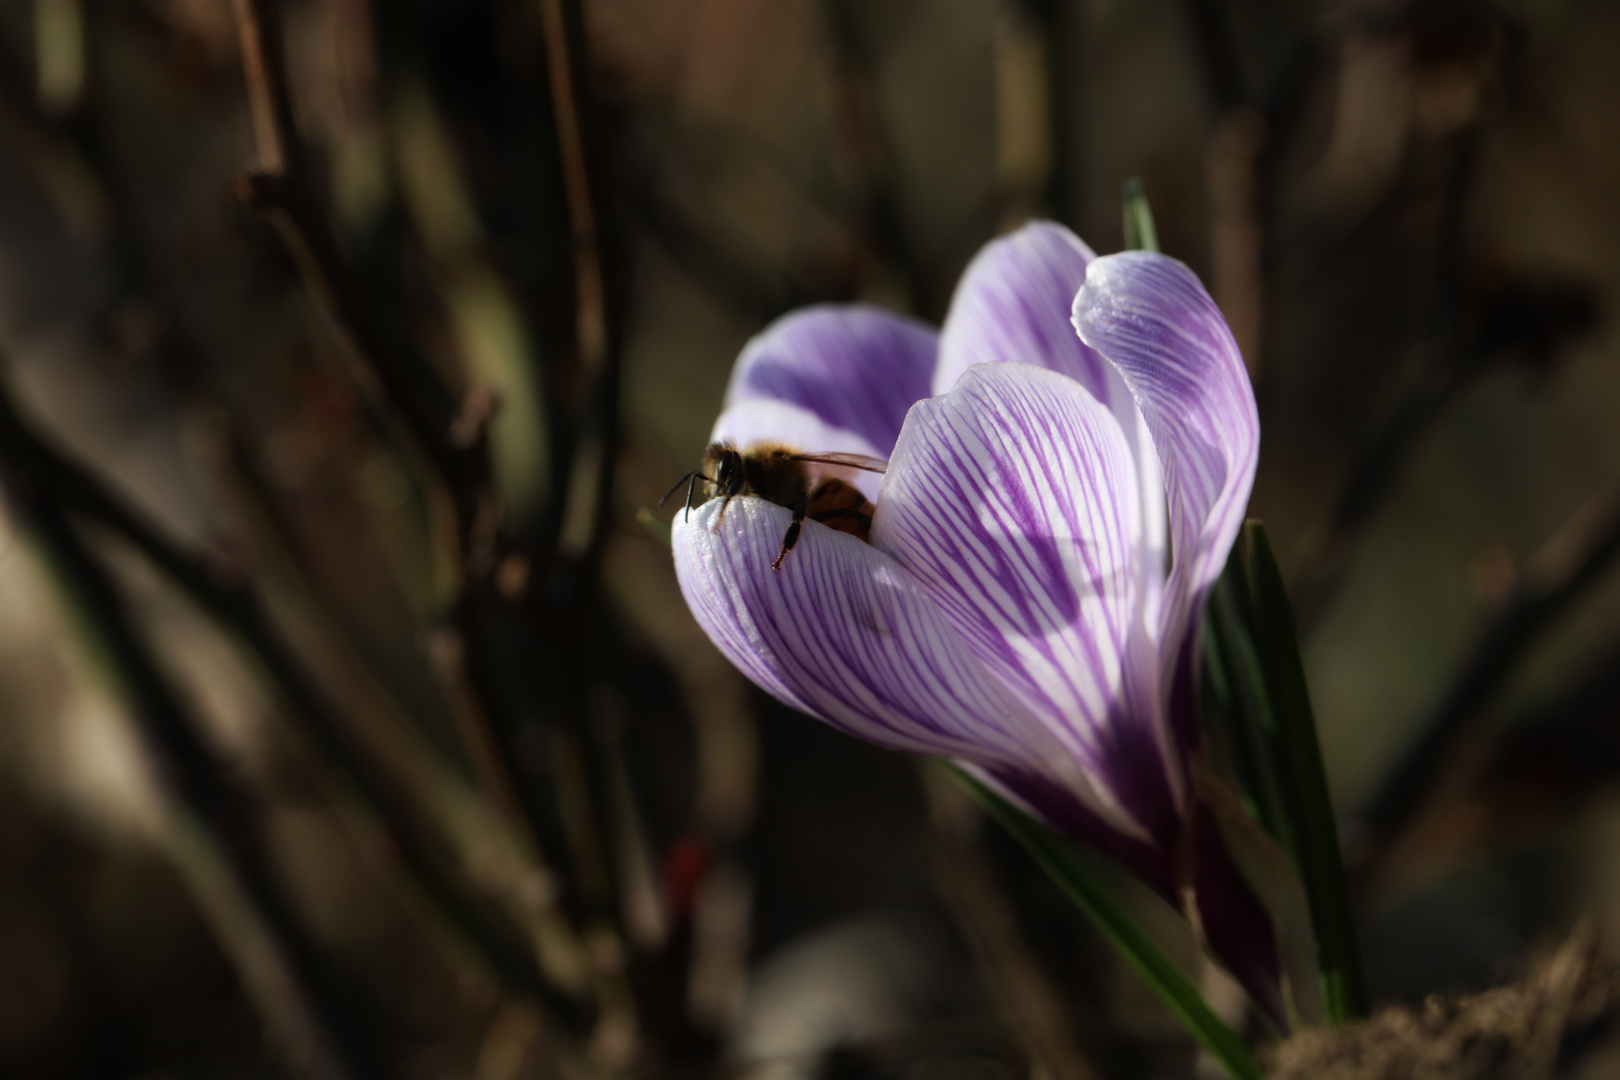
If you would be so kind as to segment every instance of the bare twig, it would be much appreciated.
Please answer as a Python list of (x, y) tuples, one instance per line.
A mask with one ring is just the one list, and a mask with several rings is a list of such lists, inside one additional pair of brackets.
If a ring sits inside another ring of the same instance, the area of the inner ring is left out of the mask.
[[(385, 333), (339, 246), (309, 175), (298, 168), (306, 158), (293, 123), (274, 0), (239, 0), (237, 8), (250, 93), (254, 99), (262, 166), (238, 180), (238, 194), (268, 215), (299, 264), (307, 285), (348, 344), (363, 384), (376, 391), (383, 416), (399, 416), (431, 464), (454, 512), (454, 558), (463, 578), (451, 610), (455, 632), (446, 652), (478, 708), (465, 710), (463, 729), (475, 764), (490, 763), (479, 775), (486, 793), (554, 867), (573, 866), (560, 902), (580, 928), (618, 941), (618, 907), (612, 900), (615, 861), (600, 849), (609, 833), (608, 782), (590, 732), (588, 643), (597, 571), (612, 519), (611, 493), (617, 456), (620, 337), (618, 294), (604, 254), (612, 247), (601, 210), (600, 177), (594, 166), (583, 57), (583, 24), (576, 1), (564, 0), (546, 22), (562, 41), (548, 46), (554, 88), (569, 91), (558, 118), (568, 209), (566, 230), (581, 257), (574, 270), (592, 278), (579, 284), (575, 354), (591, 359), (570, 477), (585, 477), (563, 517), (584, 521), (577, 534), (565, 527), (557, 548), (525, 546), (503, 528), (486, 432), (493, 400), (475, 392), (459, 404), (432, 370)], [(603, 1004), (618, 993), (617, 977), (601, 968), (597, 992)]]
[(323, 691), (303, 668), (294, 651), (269, 620), (250, 584), (235, 570), (227, 572), (203, 556), (187, 553), (91, 474), (41, 438), (18, 413), (5, 387), (0, 385), (0, 449), (10, 469), (40, 490), (46, 490), (66, 510), (103, 528), (130, 545), (213, 620), (248, 648), (287, 703), (303, 734), (335, 769), (350, 792), (369, 810), (415, 888), (475, 950), (508, 990), (541, 1001), (560, 1024), (579, 1033), (589, 1029), (592, 1007), (552, 985), (534, 962), (532, 949), (506, 927), (493, 920), (465, 895), (428, 853), (429, 846), (417, 813), (373, 764)]
[(1444, 207), (1434, 232), (1435, 260), (1432, 291), (1422, 349), (1423, 367), (1417, 379), (1357, 460), (1328, 520), (1308, 547), (1294, 592), (1301, 625), (1308, 629), (1327, 607), (1359, 538), (1386, 501), (1413, 450), (1459, 392), (1488, 367), (1489, 356), (1471, 355), (1460, 329), (1468, 205), (1477, 175), (1483, 133), (1477, 124), (1464, 134), (1456, 151), (1447, 180)]
[(1074, 1080), (1090, 1080), (1099, 1074), (1070, 1036), (1071, 1025), (1060, 999), (1024, 941), (1013, 912), (971, 834), (981, 818), (977, 806), (930, 761), (923, 764), (932, 822), (933, 876), (936, 888), (966, 939), (1009, 1024), (1038, 1068), (1035, 1074)]
[[(552, 984), (535, 961), (533, 943), (482, 907), (432, 854), (434, 842), (420, 810), (375, 763), (267, 615), (238, 568), (180, 547), (87, 471), (43, 440), (19, 415), (4, 388), (0, 386), (0, 444), (20, 469), (71, 513), (107, 529), (135, 548), (254, 656), (279, 691), (305, 737), (369, 813), (418, 894), (448, 928), (477, 954), (508, 991), (541, 1001), (564, 1028), (581, 1034), (590, 1028), (595, 1008)], [(239, 192), (279, 217), (327, 311), (357, 353), (389, 356), (371, 381), (382, 382), (440, 470), (476, 474), (484, 448), (455, 426), (456, 412), (446, 391), (388, 339), (368, 310), (317, 205), (305, 195), (305, 155), (294, 126), (292, 101), (281, 72), (285, 61), (273, 4), (238, 4), (262, 169), (238, 180)], [(103, 216), (117, 210), (99, 146), (85, 128), (39, 111), (9, 54), (0, 49), (0, 110), (25, 126), (30, 146), (72, 167)], [(113, 212), (111, 239), (128, 282), (138, 282), (141, 268), (123, 219)]]
[[(21, 419), (4, 387), (0, 387), (0, 442), (21, 468), (71, 513), (108, 530), (132, 546), (253, 655), (286, 702), (304, 737), (368, 813), (415, 890), (448, 929), (474, 952), (509, 991), (542, 1002), (564, 1029), (583, 1034), (592, 1024), (594, 1007), (554, 985), (535, 961), (533, 943), (484, 908), (433, 854), (435, 843), (421, 811), (372, 758), (266, 614), (240, 570), (206, 554), (185, 551), (83, 467), (64, 456)], [(252, 201), (287, 199), (283, 233), (295, 238), (335, 324), (358, 352), (391, 357), (380, 373), (397, 373), (392, 390), (414, 431), (440, 433), (422, 441), (434, 461), (469, 474), (478, 469), (482, 447), (462, 438), (448, 393), (391, 344), (364, 303), (315, 202), (301, 197), (306, 157), (294, 127), (292, 102), (284, 80), (276, 77), (285, 62), (273, 4), (244, 3), (239, 9), (260, 160), (267, 168), (239, 179), (237, 188)], [(98, 145), (83, 127), (37, 109), (9, 54), (0, 49), (0, 111), (25, 123), (30, 143), (76, 167), (104, 214), (117, 209)], [(111, 239), (128, 282), (138, 282), (141, 263), (122, 217), (113, 214)]]
[[(571, 487), (560, 539), (562, 554), (579, 556), (581, 587), (591, 592), (613, 518), (612, 498), (618, 460), (619, 408), (623, 351), (624, 304), (613, 215), (609, 213), (608, 170), (600, 134), (601, 121), (592, 92), (589, 58), (584, 35), (584, 16), (579, 0), (539, 0), (539, 12), (575, 265), (576, 320), (575, 346), (587, 398), (581, 403), (584, 420), (574, 462), (594, 465), (587, 490)], [(569, 530), (571, 523), (584, 534), (577, 539)]]
[(581, 14), (577, 4), (556, 0), (539, 0), (547, 72), (573, 245), (577, 293), (576, 332), (581, 363), (586, 375), (593, 375), (605, 360), (606, 336), (605, 286), (598, 243), (596, 201), (585, 141), (585, 123), (578, 92), (587, 73), (575, 44), (580, 32)]
[(296, 132), (292, 100), (286, 81), (278, 76), (286, 68), (284, 44), (274, 3), (263, 0), (233, 0), (241, 41), (242, 56), (259, 150), (259, 168), (272, 175), (301, 176), (304, 165), (302, 146)]
[(910, 239), (903, 218), (892, 144), (876, 84), (875, 57), (862, 21), (863, 6), (851, 0), (825, 0), (825, 13), (835, 53), (835, 88), (843, 136), (865, 183), (863, 215), (878, 255), (899, 273), (908, 291), (907, 303), (917, 314), (937, 322), (944, 313), (939, 298), (932, 295), (932, 284)]
[(47, 557), (64, 594), (81, 615), (81, 625), (111, 669), (160, 778), (186, 815), (188, 829), (205, 844), (207, 861), (225, 880), (210, 883), (205, 872), (194, 882), (203, 903), (223, 906), (236, 927), (223, 946), (239, 967), (244, 983), (300, 1072), (325, 1080), (355, 1080), (384, 1073), (362, 1054), (323, 990), (315, 946), (306, 938), (272, 872), (250, 798), (227, 782), (228, 770), (209, 747), (129, 616), (108, 572), (86, 546), (49, 493), (15, 467), (8, 452), (6, 487)]
[[(464, 547), (491, 531), (492, 475), (485, 432), (488, 402), (458, 403), (436, 374), (394, 340), (371, 309), (312, 186), (305, 164), (307, 155), (295, 125), (278, 14), (274, 0), (235, 0), (243, 59), (258, 148), (257, 165), (236, 179), (233, 189), (240, 200), (266, 214), (276, 226), (311, 291), (361, 369), (363, 386), (377, 393), (401, 416), (418, 446), (428, 457), (451, 499), (457, 517), (457, 539)], [(488, 563), (494, 552), (477, 553)], [(475, 552), (463, 551), (463, 557), (471, 561)]]
[(486, 744), (500, 749), (498, 768), (484, 770), (480, 777), (487, 794), (511, 819), (525, 821), (534, 843), (556, 857), (552, 816), (531, 784), (522, 784), (510, 737), (518, 724), (502, 720), (507, 711), (491, 622), (502, 602), (492, 578), (508, 543), (501, 533), (487, 435), (491, 399), (476, 393), (459, 405), (439, 378), (423, 363), (403, 350), (385, 331), (348, 264), (302, 165), (306, 158), (294, 121), (275, 0), (237, 0), (236, 8), (261, 165), (236, 179), (237, 196), (269, 216), (298, 264), (306, 284), (346, 344), (362, 385), (379, 397), (384, 416), (399, 416), (431, 465), (453, 509), (455, 561), (463, 576), (463, 591), (452, 608), (460, 638), (461, 671), (480, 709), (474, 725), (497, 724), (507, 739), (480, 732), (472, 739), (475, 763), (489, 760), (477, 749)]
[(1446, 317), (1463, 325), (1451, 332), (1450, 355), (1431, 358), (1354, 467), (1331, 516), (1307, 547), (1299, 572), (1298, 607), (1304, 625), (1320, 616), (1342, 578), (1357, 541), (1387, 500), (1412, 452), (1455, 398), (1488, 373), (1511, 364), (1541, 375), (1551, 370), (1570, 344), (1591, 330), (1599, 315), (1589, 288), (1576, 281), (1525, 278), (1471, 292), (1461, 303), (1463, 315)]

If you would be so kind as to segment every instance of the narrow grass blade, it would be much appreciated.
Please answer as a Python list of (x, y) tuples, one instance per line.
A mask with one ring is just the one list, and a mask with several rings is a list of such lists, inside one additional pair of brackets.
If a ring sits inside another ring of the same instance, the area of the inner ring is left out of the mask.
[(636, 520), (648, 533), (660, 541), (667, 547), (672, 545), (672, 533), (671, 524), (644, 507), (636, 510)]
[(1337, 826), (1286, 590), (1263, 524), (1252, 520), (1245, 527), (1253, 602), (1254, 640), (1264, 675), (1275, 728), (1280, 770), (1288, 786), (1296, 864), (1305, 883), (1315, 929), (1325, 1005), (1330, 1021), (1340, 1023), (1366, 1016), (1368, 1004), (1358, 944), (1339, 847)]
[(1125, 182), (1123, 189), (1124, 229), (1124, 245), (1127, 250), (1144, 250), (1156, 252), (1160, 250), (1153, 216), (1140, 178), (1132, 177)]
[(946, 766), (999, 825), (1012, 835), (1094, 925), (1115, 946), (1195, 1038), (1236, 1080), (1262, 1080), (1262, 1072), (1245, 1042), (1211, 1010), (1196, 986), (1116, 900), (1109, 885), (1095, 873), (1068, 843), (965, 772), (947, 762)]
[(1205, 625), (1211, 666), (1206, 674), (1224, 684), (1224, 710), (1221, 718), (1244, 795), (1252, 804), (1258, 821), (1290, 854), (1294, 854), (1293, 811), (1280, 773), (1275, 726), (1266, 679), (1253, 635), (1253, 616), (1248, 578), (1236, 548), (1211, 594)]

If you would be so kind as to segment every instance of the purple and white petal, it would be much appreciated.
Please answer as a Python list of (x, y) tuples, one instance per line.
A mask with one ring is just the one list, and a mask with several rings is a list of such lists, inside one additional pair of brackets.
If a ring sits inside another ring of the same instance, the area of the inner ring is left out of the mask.
[(1111, 366), (1077, 338), (1066, 315), (1095, 255), (1077, 236), (1059, 224), (1036, 221), (987, 244), (966, 268), (955, 292), (940, 337), (938, 365), (933, 374), (933, 394), (947, 393), (968, 368), (987, 361), (1034, 364), (1071, 376), (1106, 403), (1118, 378)]
[(1158, 677), (1139, 574), (1143, 543), (1135, 472), (1128, 444), (1114, 416), (1072, 378), (1026, 364), (983, 364), (970, 369), (947, 395), (917, 403), (910, 414), (881, 487), (871, 543), (902, 566), (949, 619), (975, 654), (1061, 742), (1068, 760), (1097, 781), (1109, 804), (1095, 807), (1119, 829), (1147, 836), (1173, 830), (1176, 811), (1165, 783), (1167, 746), (1155, 726)]
[(789, 511), (757, 497), (734, 498), (721, 514), (722, 500), (714, 499), (693, 510), (688, 521), (677, 515), (672, 533), (677, 575), (691, 611), (721, 651), (759, 685), (789, 705), (816, 716), (853, 735), (896, 750), (990, 762), (1022, 762), (1032, 753), (1053, 755), (1058, 749), (1020, 702), (987, 671), (913, 579), (891, 559), (854, 537), (810, 521), (779, 570), (772, 569), (791, 515)]
[(752, 680), (784, 702), (856, 736), (893, 749), (954, 758), (1065, 835), (1100, 849), (1189, 913), (1210, 945), (1272, 1016), (1280, 1018), (1277, 925), (1246, 880), (1198, 782), (1195, 659), (1201, 608), (1242, 522), (1258, 456), (1258, 419), (1246, 372), (1226, 323), (1194, 275), (1176, 260), (1140, 251), (1100, 259), (1064, 227), (1037, 222), (989, 245), (967, 269), (942, 332), (873, 308), (823, 307), (788, 315), (751, 341), (737, 365), (713, 438), (745, 448), (760, 442), (889, 459), (888, 473), (846, 476), (876, 503), (869, 544), (810, 520), (778, 571), (774, 568), (791, 512), (752, 495), (678, 514), (672, 531), (677, 573), (690, 608), (711, 639)]
[(939, 362), (934, 374), (933, 394), (946, 394), (969, 367), (984, 362), (1012, 362), (1038, 365), (1074, 378), (1115, 416), (1130, 445), (1137, 476), (1144, 543), (1149, 550), (1142, 564), (1148, 608), (1156, 612), (1166, 552), (1162, 473), (1153, 442), (1132, 395), (1117, 369), (1081, 340), (1070, 320), (1071, 307), (1096, 256), (1074, 233), (1057, 223), (1035, 221), (986, 245), (968, 266), (956, 291), (940, 337)]
[(1179, 706), (1173, 707), (1178, 725), (1185, 725), (1197, 618), (1209, 588), (1221, 570), (1243, 520), (1258, 457), (1259, 425), (1251, 384), (1235, 341), (1222, 316), (1196, 276), (1179, 261), (1151, 252), (1126, 252), (1095, 260), (1073, 305), (1074, 325), (1083, 339), (1118, 367), (1138, 402), (1156, 444), (1165, 474), (1175, 564), (1166, 585), (1160, 646)]
[(1194, 918), (1208, 948), (1244, 987), (1280, 1030), (1288, 1030), (1288, 1018), (1279, 977), (1281, 966), (1277, 939), (1271, 918), (1243, 877), (1224, 843), (1213, 810), (1199, 802), (1189, 823), (1192, 875), (1189, 891)]
[[(808, 411), (829, 427), (849, 431), (873, 448), (865, 452), (884, 459), (889, 455), (910, 404), (929, 395), (937, 357), (937, 332), (927, 324), (877, 308), (858, 305), (823, 305), (804, 309), (781, 317), (748, 343), (735, 367), (726, 397), (727, 408), (748, 401), (768, 400), (788, 403)], [(839, 448), (809, 444), (804, 449), (821, 452)]]
[(1144, 838), (1134, 833), (1124, 833), (1092, 807), (1090, 800), (1079, 798), (1073, 789), (1032, 770), (1003, 767), (963, 765), (964, 769), (999, 792), (1002, 796), (1070, 840), (1089, 847), (1127, 869), (1172, 904), (1179, 903), (1177, 880), (1177, 853), (1174, 844), (1166, 845), (1164, 837)]

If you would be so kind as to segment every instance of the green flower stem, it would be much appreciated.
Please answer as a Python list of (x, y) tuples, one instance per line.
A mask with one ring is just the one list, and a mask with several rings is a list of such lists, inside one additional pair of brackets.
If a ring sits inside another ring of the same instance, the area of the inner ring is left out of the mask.
[(1084, 861), (1072, 846), (957, 766), (945, 762), (945, 767), (975, 798), (988, 814), (1024, 848), (1092, 923), (1114, 945), (1205, 1050), (1209, 1052), (1235, 1080), (1263, 1080), (1263, 1074), (1245, 1042), (1209, 1008), (1198, 988), (1118, 902), (1109, 884)]

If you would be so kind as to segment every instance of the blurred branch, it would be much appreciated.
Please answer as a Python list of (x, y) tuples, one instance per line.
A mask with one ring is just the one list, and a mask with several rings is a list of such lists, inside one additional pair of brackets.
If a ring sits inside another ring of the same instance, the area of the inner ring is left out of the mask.
[(1427, 328), (1420, 349), (1422, 364), (1419, 376), (1355, 462), (1327, 523), (1307, 548), (1294, 591), (1301, 625), (1307, 632), (1326, 607), (1346, 567), (1357, 540), (1383, 506), (1412, 451), (1457, 393), (1486, 368), (1485, 357), (1469, 355), (1460, 333), (1467, 207), (1478, 171), (1482, 133), (1477, 123), (1463, 135), (1449, 171), (1442, 208), (1434, 234), (1435, 262)]
[(225, 781), (230, 772), (209, 747), (129, 616), (107, 570), (85, 545), (46, 489), (16, 467), (14, 442), (6, 448), (6, 489), (39, 543), (60, 586), (80, 616), (80, 626), (117, 681), (145, 745), (155, 758), (157, 775), (184, 810), (186, 831), (202, 843), (201, 861), (181, 859), (203, 906), (217, 910), (223, 948), (236, 964), (245, 985), (300, 1072), (325, 1080), (383, 1076), (381, 1068), (365, 1058), (338, 1020), (331, 1000), (322, 989), (316, 947), (306, 939), (273, 875), (250, 799)]
[(1035, 1068), (1033, 1073), (1068, 1080), (1091, 1080), (1100, 1074), (1071, 1038), (1071, 1024), (1061, 1000), (1030, 951), (1018, 927), (1015, 914), (972, 836), (982, 816), (972, 801), (931, 762), (922, 762), (924, 786), (929, 802), (932, 838), (934, 884), (965, 938), (1010, 1027), (1017, 1032)]
[(1193, 29), (1194, 42), (1209, 91), (1218, 114), (1223, 114), (1244, 105), (1248, 99), (1240, 58), (1233, 32), (1230, 13), (1224, 0), (1183, 0)]
[[(426, 454), (450, 496), (456, 513), (458, 542), (471, 546), (489, 515), (487, 492), (491, 482), (484, 425), (493, 402), (475, 399), (455, 406), (447, 389), (423, 364), (404, 359), (364, 300), (363, 289), (350, 270), (328, 220), (299, 174), (258, 168), (238, 176), (233, 187), (238, 199), (267, 215), (279, 229), (312, 294), (361, 368), (361, 384), (375, 394), (378, 390), (406, 424), (417, 446)], [(280, 153), (281, 136), (265, 135), (266, 152)], [(478, 552), (486, 562), (492, 555), (487, 549)]]
[[(552, 817), (528, 785), (522, 784), (510, 737), (519, 724), (507, 717), (499, 654), (490, 623), (503, 601), (493, 577), (508, 544), (499, 527), (499, 507), (494, 489), (486, 426), (495, 404), (488, 394), (473, 393), (458, 405), (440, 379), (427, 366), (396, 347), (373, 312), (302, 166), (307, 157), (294, 125), (285, 60), (275, 0), (236, 0), (235, 6), (260, 158), (259, 166), (236, 179), (237, 197), (265, 213), (278, 228), (312, 295), (329, 316), (357, 364), (360, 384), (383, 398), (384, 416), (399, 416), (434, 468), (453, 509), (456, 564), (464, 579), (453, 609), (461, 644), (459, 668), (481, 710), (468, 737), (473, 762), (490, 764), (479, 776), (489, 796), (511, 818), (525, 820), (534, 843), (556, 855)], [(484, 725), (498, 723), (505, 739), (486, 731)], [(496, 757), (478, 752), (487, 745), (499, 749)]]
[(23, 65), (6, 42), (0, 40), (0, 117), (15, 128), (23, 153), (47, 197), (71, 233), (79, 240), (100, 239), (118, 224), (111, 194), (98, 167), (99, 156), (83, 136), (84, 132), (43, 111)]
[(1587, 286), (1575, 281), (1514, 279), (1474, 291), (1454, 303), (1462, 312), (1444, 318), (1450, 342), (1430, 346), (1451, 349), (1450, 354), (1430, 360), (1354, 465), (1331, 516), (1307, 546), (1298, 572), (1300, 624), (1307, 628), (1322, 615), (1344, 575), (1357, 542), (1392, 494), (1412, 453), (1455, 398), (1494, 369), (1514, 363), (1540, 375), (1551, 370), (1571, 344), (1592, 330), (1598, 319), (1596, 303)]
[[(299, 265), (308, 287), (350, 345), (364, 383), (380, 391), (384, 416), (399, 415), (432, 464), (454, 511), (456, 563), (463, 579), (452, 609), (456, 633), (444, 649), (479, 707), (463, 710), (465, 739), (487, 795), (507, 817), (525, 825), (530, 842), (556, 867), (571, 866), (562, 902), (584, 934), (607, 945), (591, 953), (600, 958), (616, 951), (622, 938), (615, 896), (617, 861), (607, 847), (613, 834), (609, 769), (594, 738), (589, 689), (596, 578), (613, 518), (623, 320), (621, 298), (607, 255), (612, 249), (587, 81), (582, 18), (577, 0), (542, 0), (539, 9), (568, 218), (557, 231), (572, 238), (577, 309), (572, 341), (582, 388), (580, 435), (573, 448), (556, 547), (523, 545), (504, 528), (487, 433), (494, 397), (476, 390), (459, 403), (430, 368), (387, 336), (346, 259), (317, 196), (293, 119), (275, 0), (237, 0), (236, 9), (262, 164), (238, 180), (238, 194), (270, 216)], [(604, 1028), (628, 1017), (623, 979), (610, 964), (597, 964), (595, 988)]]
[(274, 175), (302, 177), (305, 154), (297, 135), (289, 86), (284, 76), (286, 60), (278, 13), (273, 0), (232, 0), (240, 32), (242, 61), (247, 82), (254, 129), (258, 141), (259, 169)]
[(593, 92), (584, 14), (579, 0), (536, 0), (564, 197), (555, 231), (572, 239), (575, 315), (572, 344), (582, 398), (575, 405), (579, 419), (553, 562), (537, 569), (545, 575), (542, 588), (530, 588), (523, 598), (539, 646), (532, 667), (546, 697), (546, 710), (558, 721), (549, 733), (552, 770), (575, 861), (576, 878), (594, 934), (608, 930), (622, 941), (620, 858), (615, 852), (614, 768), (599, 732), (592, 696), (599, 574), (614, 521), (614, 494), (620, 449), (620, 402), (625, 320), (624, 275), (599, 104)]
[(1047, 173), (1043, 199), (1048, 215), (1072, 228), (1078, 228), (1080, 207), (1084, 205), (1083, 193), (1079, 189), (1084, 177), (1079, 126), (1084, 81), (1077, 77), (1082, 65), (1075, 63), (1075, 48), (1085, 26), (1081, 5), (1073, 0), (1023, 0), (1021, 6), (1038, 28), (1044, 62), (1045, 90)]
[[(1307, 630), (1325, 611), (1363, 534), (1386, 504), (1417, 447), (1456, 398), (1495, 369), (1513, 362), (1540, 376), (1551, 372), (1571, 344), (1594, 328), (1599, 316), (1593, 288), (1581, 281), (1508, 274), (1493, 266), (1470, 238), (1471, 211), (1492, 134), (1524, 101), (1525, 31), (1516, 16), (1497, 4), (1458, 8), (1431, 24), (1415, 14), (1404, 32), (1433, 52), (1426, 63), (1471, 73), (1477, 100), (1472, 112), (1439, 139), (1444, 162), (1431, 243), (1431, 277), (1417, 345), (1417, 376), (1354, 462), (1337, 502), (1300, 557), (1295, 593), (1301, 626)], [(1410, 212), (1411, 192), (1396, 182), (1367, 219), (1396, 221)], [(1445, 26), (1450, 38), (1436, 38), (1435, 26)], [(1312, 50), (1306, 49), (1300, 59), (1308, 64)]]
[[(430, 852), (434, 845), (421, 812), (373, 760), (267, 616), (237, 567), (182, 550), (89, 473), (41, 440), (20, 418), (4, 388), (0, 388), (0, 443), (73, 513), (95, 522), (131, 544), (202, 609), (250, 650), (281, 693), (304, 734), (366, 809), (421, 898), (510, 991), (543, 1002), (562, 1026), (581, 1035), (593, 1024), (594, 1007), (555, 985), (535, 959), (534, 944), (482, 908)], [(449, 481), (488, 475), (487, 450), (482, 444), (481, 414), (473, 424), (456, 415), (449, 394), (424, 366), (394, 346), (370, 311), (308, 184), (305, 153), (296, 131), (276, 10), (269, 2), (237, 5), (262, 170), (240, 178), (237, 190), (275, 217), (314, 290), (356, 356), (389, 358), (369, 368), (361, 382), (382, 386), (454, 494), (476, 485)], [(128, 288), (138, 289), (141, 272), (126, 222), (117, 213), (99, 144), (88, 126), (40, 110), (13, 56), (0, 49), (0, 113), (22, 125), (28, 149), (55, 170), (41, 180), (81, 181), (98, 212), (98, 232), (108, 231)], [(457, 531), (463, 538), (484, 525), (487, 498), (459, 500), (457, 519), (477, 523)], [(70, 227), (78, 231), (73, 206), (58, 206)]]
[[(624, 326), (623, 267), (615, 261), (621, 255), (612, 212), (599, 108), (593, 93), (581, 0), (538, 0), (547, 71), (575, 260), (576, 348), (587, 396), (579, 444), (575, 449), (575, 464), (592, 466), (594, 473), (571, 482), (560, 541), (563, 553), (580, 555), (584, 580), (593, 584), (613, 519), (613, 495), (619, 448), (619, 420)], [(572, 522), (584, 534), (576, 539), (569, 527)], [(580, 491), (577, 480), (586, 479), (590, 487)]]
[[(13, 404), (0, 387), (0, 436), (71, 511), (109, 529), (137, 549), (205, 612), (249, 649), (281, 694), (306, 737), (368, 813), (369, 821), (441, 926), (474, 952), (507, 989), (542, 1002), (565, 1029), (583, 1035), (594, 1023), (594, 1006), (554, 983), (535, 958), (535, 944), (482, 906), (432, 852), (435, 844), (422, 810), (374, 760), (268, 618), (238, 569), (208, 555), (185, 552), (90, 474), (42, 441), (17, 415)], [(435, 463), (450, 462), (464, 476), (487, 470), (485, 447), (466, 443), (467, 425), (457, 430), (449, 395), (424, 366), (393, 346), (371, 314), (308, 187), (305, 152), (295, 129), (274, 5), (253, 3), (239, 6), (252, 108), (262, 160), (275, 168), (243, 177), (236, 186), (244, 194), (284, 201), (281, 225), (304, 270), (324, 285), (315, 291), (355, 354), (389, 356), (380, 374), (400, 373), (385, 385), (407, 402), (399, 411), (416, 418), (412, 432), (439, 431), (441, 438), (417, 438)], [(116, 213), (103, 157), (89, 128), (40, 111), (10, 55), (0, 51), (0, 111), (25, 120), (29, 146), (75, 166), (110, 219), (111, 238), (129, 289), (138, 289), (141, 263), (133, 251), (127, 223)], [(480, 774), (488, 786), (498, 774), (486, 767)], [(457, 517), (470, 517), (463, 499)]]
[(1579, 600), (1620, 555), (1620, 487), (1591, 504), (1554, 539), (1530, 565), (1509, 601), (1488, 625), (1435, 704), (1416, 727), (1417, 733), (1360, 811), (1353, 826), (1351, 857), (1365, 875), (1413, 820), (1445, 775), (1440, 766), (1483, 713), (1482, 705), (1503, 684), (1538, 638)]
[(321, 689), (306, 673), (293, 650), (269, 621), (250, 585), (231, 570), (183, 550), (92, 475), (42, 439), (19, 414), (5, 387), (0, 385), (0, 450), (10, 469), (36, 487), (49, 492), (66, 510), (98, 525), (129, 544), (215, 622), (238, 638), (251, 652), (285, 700), (306, 737), (324, 756), (370, 813), (416, 889), (439, 912), (510, 991), (532, 997), (546, 1006), (557, 1022), (578, 1034), (588, 1030), (593, 1018), (589, 1005), (552, 985), (534, 961), (532, 948), (486, 916), (429, 856), (415, 810), (400, 798), (391, 783), (377, 771)]
[(786, 312), (820, 297), (790, 275), (750, 260), (697, 221), (660, 188), (650, 171), (644, 170), (640, 180), (633, 171), (627, 178), (627, 211), (683, 270), (733, 305), (752, 322), (764, 324)]
[(1467, 379), (1461, 367), (1430, 365), (1382, 424), (1354, 464), (1327, 522), (1308, 543), (1302, 555), (1294, 589), (1302, 631), (1308, 633), (1328, 608), (1360, 537), (1389, 497), (1407, 459)]
[(495, 403), (477, 394), (460, 403), (427, 364), (403, 351), (382, 326), (346, 258), (306, 167), (308, 155), (296, 129), (276, 0), (234, 0), (258, 152), (257, 165), (236, 178), (233, 188), (239, 200), (265, 214), (275, 224), (314, 298), (331, 320), (363, 374), (362, 386), (382, 396), (404, 421), (419, 448), (427, 455), (454, 506), (462, 557), (473, 571), (494, 560), (492, 475), (485, 424)]
[(866, 184), (864, 214), (879, 257), (887, 261), (901, 277), (907, 290), (906, 304), (916, 313), (937, 323), (942, 315), (920, 260), (905, 228), (892, 143), (882, 111), (875, 74), (876, 60), (861, 22), (867, 7), (852, 0), (825, 0), (824, 9), (836, 56), (835, 91), (845, 139)]

